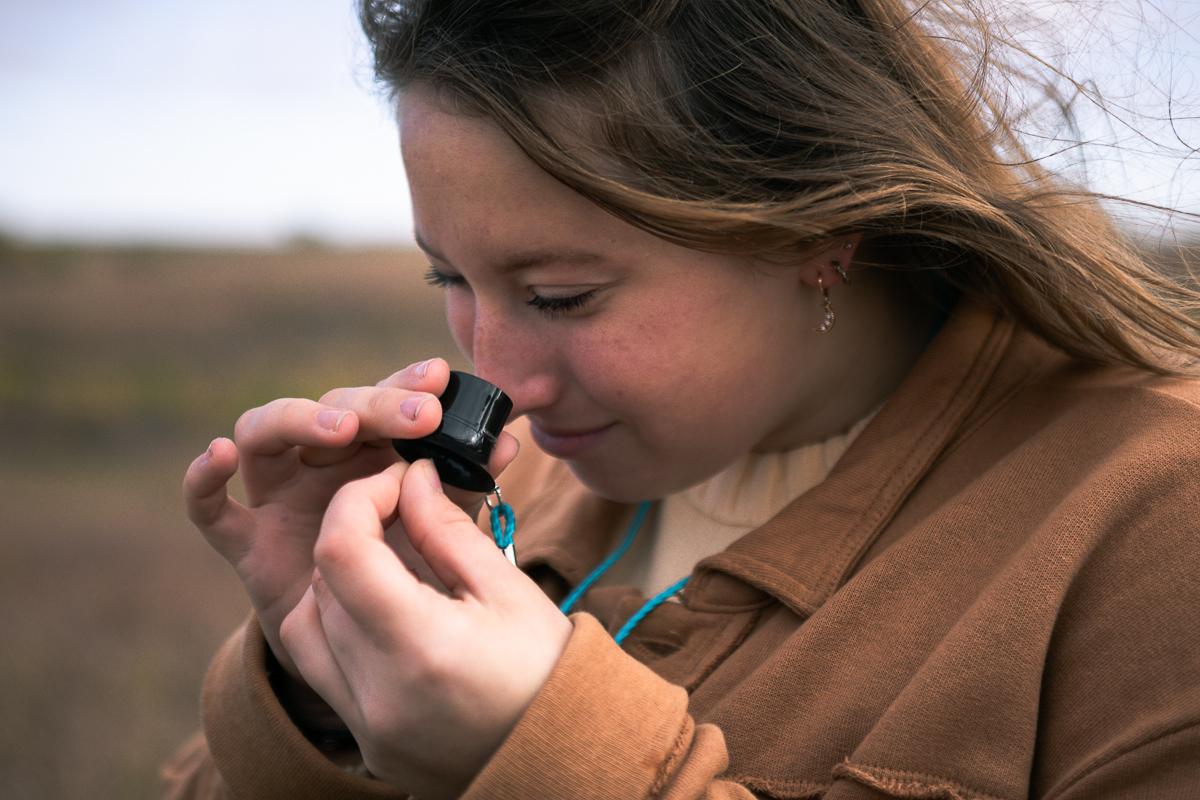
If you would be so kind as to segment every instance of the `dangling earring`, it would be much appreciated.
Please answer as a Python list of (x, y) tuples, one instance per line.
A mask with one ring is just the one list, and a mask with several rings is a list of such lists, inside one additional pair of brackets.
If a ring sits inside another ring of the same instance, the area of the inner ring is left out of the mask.
[(818, 274), (818, 283), (822, 293), (824, 314), (822, 321), (814, 330), (815, 332), (826, 333), (832, 329), (836, 319), (830, 298), (828, 290), (824, 285), (822, 277)]

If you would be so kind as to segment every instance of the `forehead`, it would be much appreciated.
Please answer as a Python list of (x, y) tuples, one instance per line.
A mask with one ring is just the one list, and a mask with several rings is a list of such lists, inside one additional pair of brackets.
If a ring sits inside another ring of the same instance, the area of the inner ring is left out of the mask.
[(464, 113), (443, 93), (418, 84), (404, 93), (399, 100), (397, 108), (401, 147), (407, 169), (425, 168), (421, 172), (444, 170), (448, 167), (466, 167), (482, 165), (492, 169), (502, 168), (511, 171), (519, 170), (523, 154), (502, 130), (489, 119), (481, 115)]
[[(412, 199), (415, 232), (428, 251), (460, 269), (471, 263), (519, 262), (530, 253), (590, 252), (632, 270), (643, 266), (667, 275), (674, 265), (694, 276), (703, 268), (744, 270), (757, 264), (752, 256), (708, 253), (690, 249), (661, 239), (605, 210), (539, 168), (499, 126), (484, 116), (459, 112), (450, 100), (419, 86), (404, 95), (398, 108), (403, 156)], [(576, 266), (588, 259), (571, 259)]]
[(416, 232), (425, 243), (454, 260), (453, 248), (468, 246), (507, 251), (539, 244), (611, 250), (622, 247), (652, 248), (665, 243), (607, 212), (540, 169), (495, 123), (485, 117), (457, 112), (445, 99), (426, 88), (417, 88), (403, 96), (398, 107), (402, 151), (412, 197)]

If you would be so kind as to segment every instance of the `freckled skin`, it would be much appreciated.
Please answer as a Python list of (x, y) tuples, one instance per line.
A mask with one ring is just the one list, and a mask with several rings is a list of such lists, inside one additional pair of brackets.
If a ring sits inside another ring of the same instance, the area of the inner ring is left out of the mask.
[[(663, 241), (610, 215), (536, 167), (500, 129), (486, 119), (453, 113), (420, 85), (407, 92), (400, 105), (402, 151), (412, 196), (416, 233), (446, 260), (431, 259), (438, 270), (466, 281), (446, 289), (446, 315), (456, 342), (480, 376), (500, 386), (514, 400), (514, 411), (551, 430), (588, 430), (615, 423), (594, 446), (567, 463), (584, 484), (602, 496), (629, 502), (662, 496), (705, 479), (748, 451), (792, 447), (841, 431), (880, 402), (877, 383), (846, 375), (848, 364), (869, 374), (874, 361), (905, 370), (919, 348), (898, 352), (894, 341), (911, 341), (910, 325), (886, 310), (896, 307), (887, 293), (855, 278), (856, 296), (844, 295), (839, 311), (851, 319), (856, 307), (861, 321), (826, 336), (812, 332), (822, 314), (817, 272), (829, 287), (838, 283), (813, 255), (786, 267), (769, 268), (746, 257), (701, 253)], [(559, 249), (580, 247), (607, 256), (604, 264), (553, 264), (502, 274), (495, 267), (507, 254), (531, 248)], [(552, 319), (525, 303), (533, 295), (566, 297), (599, 288), (590, 304)], [(831, 387), (841, 391), (840, 402), (832, 408)]]

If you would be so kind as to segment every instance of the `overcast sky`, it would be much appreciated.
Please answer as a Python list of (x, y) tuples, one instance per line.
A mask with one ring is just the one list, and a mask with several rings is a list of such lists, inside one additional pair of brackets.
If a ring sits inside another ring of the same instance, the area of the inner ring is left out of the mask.
[[(371, 84), (367, 53), (349, 0), (60, 0), (54, 3), (0, 0), (0, 228), (26, 237), (254, 244), (271, 244), (296, 235), (313, 235), (348, 244), (409, 241), (411, 222), (393, 122)], [(1139, 152), (1157, 149), (1119, 123), (1096, 126), (1084, 133), (1097, 141), (1089, 178), (1095, 188), (1200, 213), (1200, 155), (1185, 161), (1177, 133), (1195, 148), (1200, 142), (1200, 0), (1167, 0), (1161, 3), (1091, 0), (1059, 14), (1057, 28), (1079, 32), (1065, 38), (1084, 69), (1096, 75), (1122, 106), (1140, 114), (1166, 116), (1165, 94), (1172, 94), (1176, 131), (1143, 118), (1138, 127), (1172, 149), (1150, 160)]]

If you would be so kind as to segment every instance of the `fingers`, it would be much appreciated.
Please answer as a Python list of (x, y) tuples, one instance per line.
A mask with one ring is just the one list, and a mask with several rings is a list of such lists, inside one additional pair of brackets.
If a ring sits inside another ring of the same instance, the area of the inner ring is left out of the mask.
[(488, 596), (492, 587), (497, 585), (497, 574), (512, 567), (492, 541), (483, 534), (469, 516), (443, 493), (432, 461), (422, 460), (417, 462), (404, 474), (398, 504), (400, 520), (414, 548), (452, 594), (461, 597), (467, 594), (483, 597)]
[[(321, 608), (316, 598), (314, 587), (310, 585), (298, 604), (284, 619), (280, 628), (280, 639), (304, 681), (345, 721), (349, 710), (353, 708), (353, 695), (329, 645), (323, 626)], [(335, 609), (328, 609), (332, 614)]]
[[(487, 469), (492, 478), (497, 480), (517, 456), (520, 446), (516, 437), (506, 431), (501, 433), (497, 440), (488, 462)], [(454, 503), (465, 510), (472, 518), (476, 517), (482, 505), (484, 497), (483, 493), (473, 492), (444, 485), (444, 490)]]
[(488, 471), (494, 478), (498, 478), (517, 456), (520, 448), (519, 440), (509, 432), (503, 431), (498, 438), (488, 463)]
[(450, 371), (443, 359), (431, 359), (410, 366), (382, 381), (377, 386), (336, 389), (326, 394), (319, 402), (296, 398), (283, 398), (245, 412), (236, 423), (234, 439), (244, 458), (278, 456), (296, 446), (327, 449), (345, 447), (356, 441), (381, 438), (418, 438), (432, 432), (440, 422), (440, 406), (434, 400), (445, 388)]
[(358, 441), (399, 438), (408, 439), (420, 438), (433, 432), (441, 422), (441, 407), (434, 393), (397, 388), (372, 386), (335, 389), (321, 397), (321, 404), (349, 410), (359, 420)]
[(347, 612), (366, 627), (378, 624), (387, 625), (388, 609), (402, 608), (409, 609), (420, 603), (418, 582), (384, 540), (384, 529), (395, 517), (402, 478), (409, 466), (401, 462), (376, 475), (346, 484), (333, 497), (326, 512), (314, 551), (314, 560), (328, 586)]
[(361, 432), (359, 440), (402, 438), (419, 438), (433, 432), (441, 421), (441, 410), (437, 398), (445, 390), (449, 377), (449, 367), (443, 359), (433, 358), (426, 361), (415, 363), (381, 381), (373, 387), (355, 387), (334, 389), (322, 396), (321, 403), (351, 410), (360, 418)]
[(337, 448), (321, 448), (306, 446), (301, 446), (298, 451), (299, 461), (306, 466), (315, 467), (324, 467), (343, 464), (357, 457), (366, 459), (357, 475), (349, 476), (346, 480), (381, 471), (391, 464), (399, 460), (399, 456), (392, 446), (390, 440), (380, 440), (373, 442), (353, 441), (345, 447)]
[[(441, 422), (440, 403), (428, 403), (444, 391), (449, 377), (449, 367), (443, 359), (435, 358), (412, 364), (370, 387), (338, 388), (321, 397), (321, 403), (348, 411), (359, 421), (359, 429), (346, 447), (334, 449), (306, 446), (300, 448), (300, 461), (309, 466), (326, 466), (347, 460), (356, 454), (362, 445), (378, 445), (389, 457), (389, 462), (398, 460), (389, 440), (395, 438), (419, 438), (433, 432)], [(435, 407), (438, 411), (431, 413), (427, 409)]]
[(190, 464), (183, 481), (183, 491), (187, 515), (212, 545), (228, 560), (235, 563), (248, 545), (253, 532), (253, 516), (246, 508), (229, 497), (227, 485), (238, 468), (238, 449), (229, 439), (219, 438), (213, 441), (208, 450)]
[(428, 392), (439, 395), (444, 391), (448, 381), (450, 369), (447, 362), (440, 358), (432, 358), (427, 360), (414, 363), (378, 382), (376, 386), (382, 388), (396, 388)]
[(344, 447), (353, 441), (359, 429), (359, 421), (353, 412), (349, 409), (298, 398), (282, 398), (243, 413), (235, 425), (234, 439), (243, 456), (250, 458), (276, 456), (298, 445), (328, 448)]
[(401, 524), (398, 521), (385, 530), (385, 541), (408, 570), (420, 582), (433, 588), (443, 595), (450, 595), (449, 591), (415, 549), (409, 539)]

